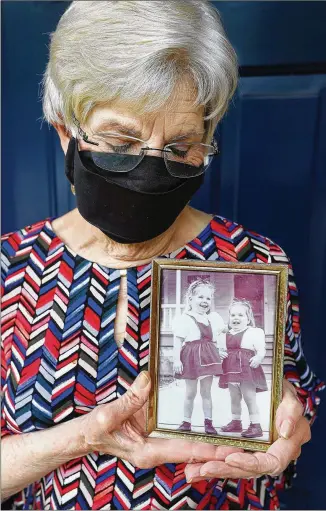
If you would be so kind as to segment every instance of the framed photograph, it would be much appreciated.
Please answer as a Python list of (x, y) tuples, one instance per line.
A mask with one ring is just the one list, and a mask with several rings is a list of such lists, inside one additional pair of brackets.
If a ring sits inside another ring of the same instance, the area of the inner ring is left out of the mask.
[(275, 414), (282, 396), (284, 334), (285, 330), (288, 271), (287, 265), (277, 264), (213, 262), (201, 262), (184, 260), (156, 259), (153, 263), (149, 370), (152, 378), (152, 384), (147, 417), (147, 431), (151, 436), (166, 437), (179, 437), (212, 443), (236, 446), (251, 450), (266, 451), (277, 437), (275, 429)]

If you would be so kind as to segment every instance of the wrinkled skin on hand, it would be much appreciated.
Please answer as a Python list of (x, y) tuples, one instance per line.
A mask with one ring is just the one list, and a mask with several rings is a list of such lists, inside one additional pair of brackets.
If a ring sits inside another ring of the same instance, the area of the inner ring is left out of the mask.
[(291, 461), (297, 459), (301, 452), (301, 446), (310, 440), (311, 436), (309, 423), (303, 416), (303, 407), (292, 384), (285, 380), (283, 382), (283, 398), (281, 403), (278, 408), (276, 416), (276, 428), (280, 436), (270, 447), (266, 453), (258, 452), (251, 453), (247, 452), (239, 453), (232, 453), (225, 458), (225, 460), (211, 461), (206, 463), (188, 464), (185, 471), (188, 482), (194, 482), (209, 478), (232, 478), (236, 479), (247, 478), (256, 478), (265, 474), (273, 476), (277, 476), (285, 470)]
[(224, 446), (216, 446), (209, 444), (179, 439), (171, 439), (149, 438), (145, 432), (146, 408), (150, 387), (149, 373), (143, 372), (137, 378), (128, 391), (121, 397), (110, 403), (97, 406), (88, 414), (84, 416), (82, 431), (86, 452), (98, 451), (122, 458), (140, 468), (151, 468), (166, 463), (204, 463), (210, 461), (221, 461), (231, 454), (244, 452), (240, 449)]

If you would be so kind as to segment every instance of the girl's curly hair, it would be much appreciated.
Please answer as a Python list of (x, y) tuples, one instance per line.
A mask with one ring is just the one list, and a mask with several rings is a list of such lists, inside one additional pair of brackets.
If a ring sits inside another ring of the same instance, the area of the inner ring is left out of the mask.
[(215, 288), (213, 284), (212, 284), (207, 280), (200, 278), (198, 278), (190, 284), (187, 290), (185, 299), (186, 303), (186, 310), (190, 311), (191, 309), (191, 302), (190, 298), (194, 295), (195, 292), (198, 287), (203, 286), (207, 287), (211, 290), (212, 296), (213, 297), (215, 290)]
[(245, 309), (247, 315), (248, 321), (248, 325), (254, 327), (255, 327), (255, 321), (253, 312), (251, 304), (248, 300), (244, 299), (242, 299), (234, 298), (231, 303), (229, 307), (229, 315), (230, 317), (230, 312), (232, 307), (236, 305), (242, 305)]

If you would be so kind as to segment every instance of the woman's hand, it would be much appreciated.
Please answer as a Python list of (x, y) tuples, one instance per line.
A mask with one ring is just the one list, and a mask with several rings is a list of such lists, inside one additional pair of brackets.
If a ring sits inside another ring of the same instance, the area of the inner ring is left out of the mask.
[(194, 482), (203, 479), (216, 477), (221, 478), (255, 478), (265, 474), (276, 476), (283, 472), (292, 460), (297, 459), (301, 452), (301, 446), (310, 440), (311, 436), (309, 423), (303, 416), (303, 407), (298, 398), (295, 388), (286, 380), (283, 381), (283, 399), (277, 411), (276, 418), (276, 427), (279, 434), (280, 438), (273, 443), (266, 453), (259, 452), (251, 453), (233, 453), (227, 456), (224, 461), (213, 461), (202, 464), (187, 465), (186, 470), (186, 475), (188, 482)]
[(82, 431), (85, 443), (85, 448), (87, 452), (98, 451), (122, 458), (140, 468), (149, 468), (166, 463), (182, 463), (205, 462), (211, 460), (224, 460), (230, 453), (242, 452), (241, 449), (176, 439), (169, 439), (147, 438), (145, 432), (146, 402), (148, 398), (150, 387), (150, 380), (147, 372), (142, 372), (127, 392), (121, 397), (110, 403), (99, 406), (83, 417)]
[(250, 359), (249, 364), (251, 368), (256, 368), (260, 366), (262, 362), (262, 358), (260, 356), (256, 355)]
[(175, 358), (173, 362), (173, 367), (174, 373), (176, 373), (181, 374), (183, 370), (183, 365), (179, 358)]

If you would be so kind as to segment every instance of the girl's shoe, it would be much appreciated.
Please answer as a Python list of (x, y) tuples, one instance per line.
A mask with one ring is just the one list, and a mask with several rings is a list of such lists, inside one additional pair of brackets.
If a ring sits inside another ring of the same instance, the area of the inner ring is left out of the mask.
[(218, 434), (216, 429), (214, 428), (212, 424), (212, 420), (208, 419), (205, 419), (204, 424), (205, 428), (205, 432), (206, 434), (210, 434), (217, 435)]
[(258, 423), (250, 423), (249, 428), (241, 433), (241, 436), (248, 438), (254, 438), (263, 436), (263, 432), (260, 424)]
[(181, 425), (179, 426), (178, 431), (191, 432), (191, 423), (186, 421), (183, 421)]
[(222, 432), (235, 433), (242, 433), (242, 424), (241, 420), (232, 420), (231, 422), (224, 426), (223, 426), (220, 428)]

